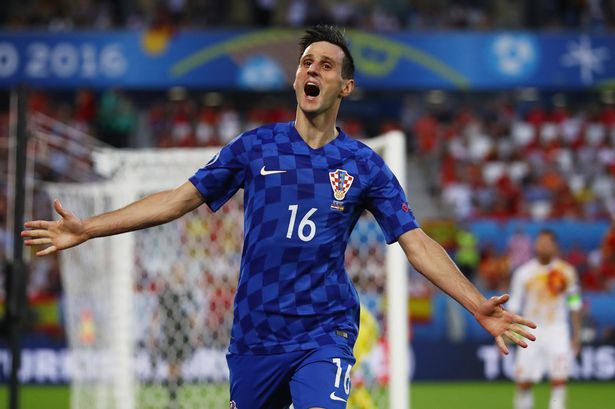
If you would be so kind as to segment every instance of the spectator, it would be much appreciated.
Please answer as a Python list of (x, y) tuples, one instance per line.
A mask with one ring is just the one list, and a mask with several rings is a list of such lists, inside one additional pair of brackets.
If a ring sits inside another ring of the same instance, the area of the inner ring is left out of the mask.
[(514, 271), (518, 267), (531, 259), (533, 255), (533, 249), (531, 237), (527, 234), (521, 226), (518, 226), (513, 234), (509, 238), (507, 244), (507, 252), (510, 269)]
[(576, 270), (582, 274), (587, 268), (587, 255), (581, 246), (581, 243), (575, 242), (571, 249), (568, 253), (565, 258), (568, 262), (574, 266)]
[(603, 259), (600, 269), (600, 276), (604, 282), (604, 286), (606, 290), (610, 291), (615, 289), (615, 255), (609, 255)]
[(223, 109), (220, 114), (219, 130), (221, 143), (225, 144), (229, 142), (238, 135), (241, 131), (241, 127), (240, 118), (238, 112), (233, 109), (230, 106)]
[(273, 18), (277, 5), (277, 0), (251, 0), (252, 8), (253, 23), (258, 26), (263, 27), (267, 27), (271, 25)]
[(97, 109), (96, 104), (95, 97), (92, 91), (85, 89), (77, 90), (75, 101), (75, 109), (74, 120), (77, 127), (89, 134), (89, 128), (95, 119)]
[(324, 23), (333, 22), (348, 27), (385, 31), (405, 29), (417, 30), (434, 29), (476, 30), (491, 29), (565, 28), (600, 32), (614, 29), (615, 13), (612, 3), (599, 0), (542, 2), (503, 0), (474, 2), (445, 0), (418, 0), (410, 2), (398, 1), (376, 2), (372, 0), (358, 2), (349, 0), (325, 1), (292, 0), (284, 2), (272, 0), (231, 0), (224, 2), (212, 0), (166, 0), (158, 2), (138, 2), (134, 4), (118, 1), (83, 0), (78, 2), (36, 2), (32, 0), (24, 0), (20, 7), (5, 11), (0, 17), (10, 28), (23, 27), (65, 30), (92, 28), (103, 30), (129, 27), (141, 29), (148, 22), (157, 27), (169, 27), (174, 31), (178, 28), (199, 28), (205, 26), (218, 26), (235, 27), (238, 23), (268, 27), (276, 24), (278, 15), (285, 16), (286, 23), (291, 26), (311, 25), (316, 22)]
[(108, 90), (102, 95), (98, 113), (98, 122), (99, 134), (102, 140), (116, 147), (128, 147), (130, 142), (129, 137), (136, 130), (137, 120), (135, 109), (131, 100), (122, 92), (118, 90)]
[(597, 292), (606, 290), (606, 286), (604, 280), (601, 269), (599, 268), (591, 268), (591, 267), (580, 274), (580, 280), (581, 286), (584, 291), (595, 291)]
[(510, 271), (509, 264), (506, 256), (498, 255), (492, 247), (488, 247), (484, 250), (478, 269), (480, 282), (486, 291), (494, 291), (498, 292), (507, 291)]
[(460, 228), (456, 236), (457, 248), (454, 259), (457, 265), (465, 276), (472, 281), (474, 280), (477, 268), (480, 260), (480, 256), (478, 248), (478, 238), (468, 229)]
[(291, 0), (287, 11), (286, 20), (289, 25), (293, 27), (299, 27), (304, 26), (307, 19), (308, 10), (309, 4), (308, 0)]
[(447, 183), (443, 189), (442, 196), (443, 201), (452, 207), (456, 218), (460, 220), (468, 220), (472, 215), (472, 192), (468, 184), (460, 182), (458, 183)]

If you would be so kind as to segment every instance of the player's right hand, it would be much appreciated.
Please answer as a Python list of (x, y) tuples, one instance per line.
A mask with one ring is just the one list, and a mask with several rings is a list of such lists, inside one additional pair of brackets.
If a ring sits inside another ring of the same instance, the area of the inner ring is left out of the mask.
[(84, 227), (83, 222), (71, 212), (63, 208), (59, 200), (54, 200), (54, 206), (55, 210), (62, 218), (56, 221), (45, 221), (41, 220), (33, 221), (29, 221), (24, 224), (27, 230), (20, 232), (26, 246), (48, 246), (36, 252), (36, 256), (43, 256), (78, 245), (87, 240)]

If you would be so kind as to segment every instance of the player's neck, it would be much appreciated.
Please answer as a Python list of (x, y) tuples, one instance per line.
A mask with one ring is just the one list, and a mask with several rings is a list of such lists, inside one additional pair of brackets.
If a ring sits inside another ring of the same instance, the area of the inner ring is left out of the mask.
[(546, 257), (540, 258), (542, 257), (537, 257), (538, 262), (542, 265), (548, 265), (556, 258), (554, 257)]
[(312, 116), (306, 115), (298, 106), (295, 121), (295, 128), (304, 141), (313, 149), (317, 149), (327, 144), (336, 138), (338, 134), (338, 132), (335, 126), (335, 121), (337, 116), (337, 112), (328, 111), (323, 113)]

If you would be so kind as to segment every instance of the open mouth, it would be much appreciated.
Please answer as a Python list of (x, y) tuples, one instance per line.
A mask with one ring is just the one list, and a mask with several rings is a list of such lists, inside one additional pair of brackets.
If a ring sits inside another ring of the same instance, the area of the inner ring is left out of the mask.
[(311, 83), (307, 83), (304, 87), (304, 91), (306, 96), (311, 97), (316, 97), (319, 95), (320, 91), (319, 87), (315, 84)]

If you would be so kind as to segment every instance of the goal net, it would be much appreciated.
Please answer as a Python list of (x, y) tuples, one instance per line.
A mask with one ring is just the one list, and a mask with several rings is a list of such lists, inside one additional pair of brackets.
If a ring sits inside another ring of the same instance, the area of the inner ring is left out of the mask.
[[(66, 321), (72, 368), (71, 407), (96, 409), (177, 408), (228, 408), (228, 371), (225, 358), (231, 328), (233, 299), (237, 283), (243, 239), (243, 202), (240, 192), (215, 214), (204, 205), (172, 223), (132, 233), (94, 240), (61, 253), (61, 267), (66, 295)], [(355, 350), (361, 359), (352, 372), (353, 386), (349, 407), (364, 408), (408, 407), (409, 381), (407, 290), (407, 264), (400, 246), (387, 246), (375, 220), (367, 214), (361, 217), (350, 240), (346, 255), (347, 269), (360, 295), (363, 306), (362, 326), (368, 329)], [(50, 197), (60, 199), (66, 208), (83, 217), (114, 209), (154, 192), (178, 186), (217, 153), (210, 149), (123, 150), (98, 150), (93, 160), (98, 172), (106, 177), (104, 182), (81, 184), (50, 184), (47, 189)], [(404, 136), (397, 131), (367, 141), (386, 161), (404, 186), (405, 178)]]

